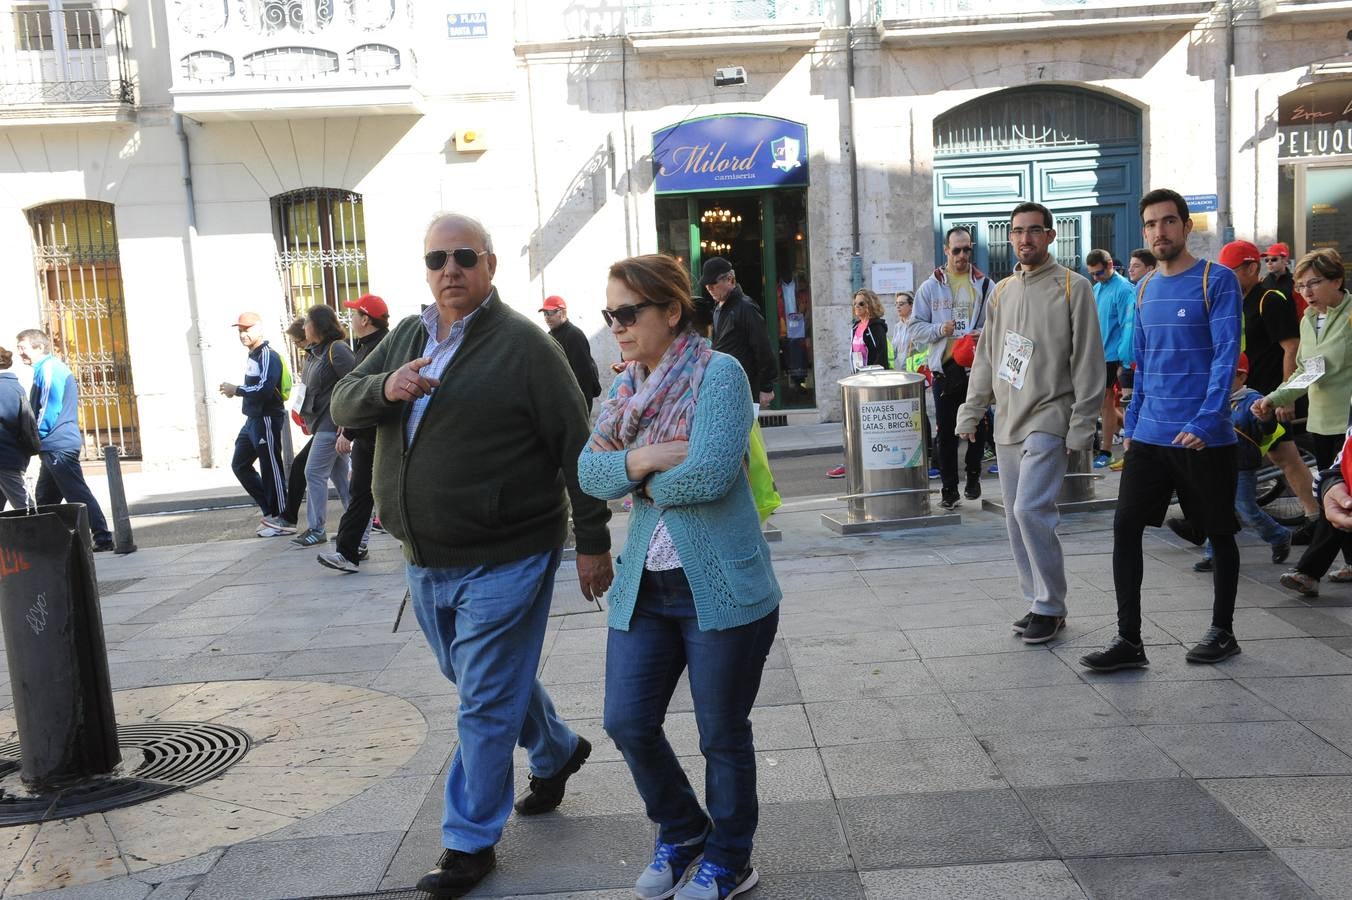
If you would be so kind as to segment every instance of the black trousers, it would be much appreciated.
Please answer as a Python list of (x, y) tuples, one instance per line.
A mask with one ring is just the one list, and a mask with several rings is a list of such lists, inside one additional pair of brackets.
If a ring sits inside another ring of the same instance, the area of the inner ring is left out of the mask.
[(294, 455), (292, 464), (288, 474), (286, 490), (286, 505), (281, 518), (294, 526), (298, 521), (300, 508), (305, 496), (307, 483), (305, 471), (307, 461), (312, 442), (312, 437), (299, 452)]
[(339, 523), (336, 540), (337, 551), (351, 562), (358, 563), (358, 549), (371, 517), (374, 506), (372, 485), (375, 440), (372, 436), (359, 438), (353, 441), (350, 459), (351, 468), (348, 505)]
[[(938, 464), (941, 476), (942, 492), (943, 497), (957, 497), (959, 476), (957, 460), (959, 441), (956, 431), (958, 408), (965, 402), (968, 384), (968, 375), (960, 365), (950, 361), (944, 364), (942, 375), (936, 374), (933, 386), (936, 409)], [(988, 434), (987, 418), (983, 417), (978, 425), (975, 440), (969, 442), (964, 459), (967, 478), (979, 478)]]
[[(1328, 572), (1341, 550), (1346, 562), (1352, 565), (1352, 534), (1333, 527), (1327, 520), (1321, 503), (1311, 541), (1295, 567), (1298, 572), (1317, 579), (1321, 578)], [(1323, 435), (1312, 433), (1317, 468), (1321, 471), (1331, 466), (1345, 440), (1344, 435)]]

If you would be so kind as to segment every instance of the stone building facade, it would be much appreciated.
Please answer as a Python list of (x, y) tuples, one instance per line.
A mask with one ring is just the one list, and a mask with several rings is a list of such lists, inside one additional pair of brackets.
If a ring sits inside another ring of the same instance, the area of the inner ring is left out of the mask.
[(977, 231), (978, 264), (999, 274), (1010, 266), (1001, 231), (1015, 201), (1040, 198), (1057, 213), (1058, 256), (1071, 263), (1101, 244), (1122, 257), (1139, 242), (1134, 202), (1146, 188), (1167, 185), (1197, 199), (1196, 252), (1213, 254), (1227, 234), (1304, 248), (1352, 240), (1352, 3), (1257, 0), (1120, 4), (951, 0), (631, 0), (518, 0), (512, 5), (410, 0), (110, 0), (110, 9), (53, 1), (10, 6), (0, 38), (0, 264), (11, 290), (0, 310), (0, 338), (40, 322), (53, 330), (87, 386), (85, 425), (92, 446), (112, 440), (148, 466), (224, 465), (239, 422), (237, 406), (213, 387), (238, 377), (243, 356), (229, 324), (246, 308), (281, 326), (295, 309), (375, 291), (401, 316), (427, 302), (419, 248), (426, 222), (441, 208), (478, 214), (493, 232), (503, 298), (532, 316), (544, 295), (562, 294), (601, 362), (615, 356), (600, 319), (606, 264), (629, 253), (673, 251), (695, 268), (711, 252), (729, 254), (748, 293), (763, 303), (784, 371), (776, 411), (790, 421), (838, 420), (853, 284), (890, 288), (921, 281), (935, 264), (943, 229), (962, 222)]

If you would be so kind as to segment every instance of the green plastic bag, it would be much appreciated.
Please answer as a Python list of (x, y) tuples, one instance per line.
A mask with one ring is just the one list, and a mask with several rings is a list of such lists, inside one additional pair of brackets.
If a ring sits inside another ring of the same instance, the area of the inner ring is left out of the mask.
[(755, 421), (751, 429), (748, 448), (747, 472), (754, 499), (761, 521), (765, 522), (782, 504), (782, 499), (775, 484), (759, 423)]

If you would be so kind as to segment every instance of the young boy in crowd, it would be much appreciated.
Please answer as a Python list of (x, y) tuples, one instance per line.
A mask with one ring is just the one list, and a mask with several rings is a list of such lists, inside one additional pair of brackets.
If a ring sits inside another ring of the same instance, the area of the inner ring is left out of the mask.
[[(1246, 386), (1249, 367), (1247, 356), (1240, 352), (1230, 398), (1233, 427), (1238, 436), (1236, 457), (1238, 473), (1235, 501), (1235, 511), (1243, 526), (1253, 529), (1270, 545), (1272, 563), (1284, 563), (1290, 554), (1292, 532), (1274, 519), (1259, 506), (1256, 499), (1257, 471), (1263, 463), (1265, 450), (1273, 441), (1278, 422), (1274, 419), (1264, 421), (1252, 413), (1251, 406), (1262, 397), (1259, 392)], [(1166, 523), (1176, 534), (1195, 544), (1201, 542), (1188, 522), (1181, 518), (1169, 518)], [(1204, 547), (1203, 558), (1193, 566), (1194, 572), (1212, 572), (1211, 546), (1208, 541)]]

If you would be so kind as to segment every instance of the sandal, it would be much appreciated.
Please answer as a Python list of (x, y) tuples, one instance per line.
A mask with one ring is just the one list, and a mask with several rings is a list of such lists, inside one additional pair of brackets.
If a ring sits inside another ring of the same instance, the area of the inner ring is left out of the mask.
[(1347, 583), (1352, 582), (1352, 565), (1344, 565), (1329, 576), (1329, 581), (1333, 583)]

